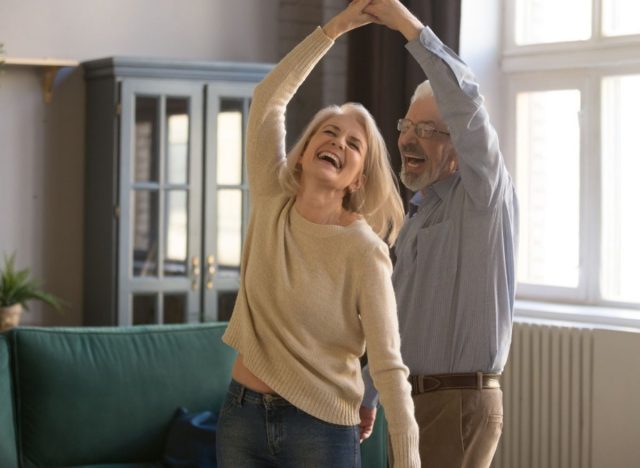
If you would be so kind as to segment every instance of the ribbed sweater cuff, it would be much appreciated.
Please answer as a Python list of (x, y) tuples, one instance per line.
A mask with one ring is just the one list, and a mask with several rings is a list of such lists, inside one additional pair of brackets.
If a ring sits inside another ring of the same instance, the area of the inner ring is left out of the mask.
[(402, 434), (390, 435), (394, 464), (392, 468), (421, 468), (421, 463), (419, 453), (419, 434)]

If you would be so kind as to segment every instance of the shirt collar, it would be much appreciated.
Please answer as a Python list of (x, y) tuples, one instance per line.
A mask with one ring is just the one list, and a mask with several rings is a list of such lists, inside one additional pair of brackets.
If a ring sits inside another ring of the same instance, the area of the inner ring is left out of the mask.
[(415, 192), (411, 199), (409, 203), (416, 206), (420, 206), (422, 203), (424, 199), (424, 197), (421, 191), (417, 191), (419, 192)]
[[(427, 188), (427, 192), (437, 195), (440, 199), (444, 199), (452, 185), (459, 176), (459, 171), (455, 171), (454, 173), (444, 179), (441, 180), (434, 183)], [(410, 203), (417, 206), (421, 206), (424, 202), (426, 198), (421, 191), (417, 191), (410, 200)]]

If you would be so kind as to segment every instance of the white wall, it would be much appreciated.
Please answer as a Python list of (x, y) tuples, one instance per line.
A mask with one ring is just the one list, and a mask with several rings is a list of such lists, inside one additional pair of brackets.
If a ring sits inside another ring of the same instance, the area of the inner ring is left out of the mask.
[(31, 0), (0, 0), (0, 42), (4, 43), (8, 56), (40, 57), (44, 56), (82, 60), (114, 55), (152, 56), (176, 58), (223, 60), (274, 61), (276, 52), (275, 31), (278, 7), (278, 0), (136, 0), (132, 1), (112, 0), (59, 0), (53, 1)]
[[(462, 0), (462, 9), (460, 43), (460, 56), (471, 68), (474, 72), (480, 85), (480, 91), (483, 96), (493, 124), (499, 136), (503, 135), (504, 127), (503, 111), (504, 105), (504, 82), (500, 67), (502, 41), (501, 30), (502, 0)], [(507, 165), (511, 166), (512, 155), (504, 154)]]
[[(49, 291), (60, 296), (70, 303), (70, 309), (61, 317), (37, 303), (32, 303), (32, 311), (24, 315), (23, 324), (48, 325), (81, 325), (84, 164), (84, 82), (81, 69), (67, 69), (57, 78), (53, 103), (44, 105), (40, 84), (42, 70), (31, 67), (5, 66), (0, 75), (0, 253), (16, 251), (18, 267), (29, 266)], [(0, 40), (8, 57), (40, 58), (45, 57), (85, 60), (116, 55), (235, 61), (273, 62), (277, 60), (277, 34), (278, 0), (146, 0), (124, 1), (102, 0), (57, 0), (53, 2), (38, 0), (0, 0)]]

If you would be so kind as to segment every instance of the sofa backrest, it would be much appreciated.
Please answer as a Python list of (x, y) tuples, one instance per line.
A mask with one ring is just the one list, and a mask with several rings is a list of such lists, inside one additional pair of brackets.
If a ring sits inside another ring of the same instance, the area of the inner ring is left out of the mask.
[(116, 328), (17, 328), (12, 331), (13, 361), (20, 456), (24, 466), (60, 466), (151, 462), (160, 460), (170, 420), (177, 408), (182, 405), (192, 411), (219, 410), (227, 390), (235, 352), (220, 341), (227, 324), (210, 324)]
[(0, 467), (13, 467), (18, 466), (15, 426), (14, 425), (14, 409), (12, 395), (12, 382), (11, 375), (9, 345), (6, 334), (0, 334)]

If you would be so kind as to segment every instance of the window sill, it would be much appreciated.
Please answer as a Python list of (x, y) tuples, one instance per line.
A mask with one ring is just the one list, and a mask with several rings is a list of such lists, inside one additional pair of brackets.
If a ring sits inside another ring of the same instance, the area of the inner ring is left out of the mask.
[(583, 328), (593, 328), (640, 333), (640, 310), (611, 308), (606, 307), (552, 303), (518, 300), (515, 302), (514, 321), (521, 323), (534, 323)]

